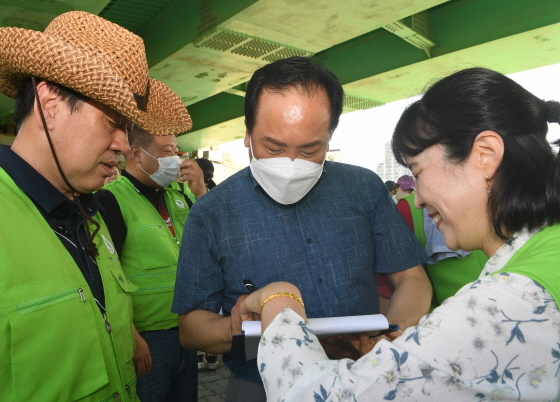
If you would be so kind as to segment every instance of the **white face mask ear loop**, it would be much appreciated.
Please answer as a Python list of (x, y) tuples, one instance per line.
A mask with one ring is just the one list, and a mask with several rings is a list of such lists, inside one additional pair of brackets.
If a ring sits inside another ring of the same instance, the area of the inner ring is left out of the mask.
[(138, 148), (140, 149), (148, 155), (154, 159), (158, 160), (159, 159), (155, 157), (149, 153), (141, 147)]
[[(154, 174), (158, 172), (161, 168), (161, 164), (158, 158), (155, 157), (149, 153), (141, 147), (137, 147), (140, 149), (145, 153), (154, 159), (155, 159), (159, 162), (158, 163), (159, 168), (158, 169)], [(144, 170), (140, 163), (138, 164), (140, 168), (143, 172), (149, 176), (151, 176), (151, 174)]]
[(138, 163), (138, 165), (143, 172), (147, 175), (150, 176), (150, 174), (146, 171), (144, 170), (140, 163)]

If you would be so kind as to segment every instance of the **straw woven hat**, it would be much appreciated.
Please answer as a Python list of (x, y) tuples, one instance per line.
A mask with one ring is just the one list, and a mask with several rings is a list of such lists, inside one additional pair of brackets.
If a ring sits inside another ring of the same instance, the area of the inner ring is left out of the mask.
[(115, 110), (146, 131), (154, 135), (164, 135), (177, 134), (187, 131), (192, 127), (191, 119), (185, 107), (175, 93), (167, 85), (148, 77), (148, 68), (143, 39), (121, 27), (98, 16), (85, 12), (75, 11), (62, 14), (54, 19), (43, 32), (13, 27), (0, 28), (0, 92), (12, 98), (16, 96), (19, 85), (24, 78), (32, 75), (64, 86), (74, 90)]

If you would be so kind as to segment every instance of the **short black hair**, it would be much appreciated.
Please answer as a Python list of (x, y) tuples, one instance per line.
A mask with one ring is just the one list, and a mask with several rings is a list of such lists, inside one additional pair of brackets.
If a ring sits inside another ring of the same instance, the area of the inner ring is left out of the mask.
[[(33, 88), (32, 78), (30, 76), (23, 79), (19, 86), (15, 100), (14, 121), (16, 128), (16, 132), (18, 132), (22, 124), (32, 111), (35, 99), (35, 92)], [(72, 113), (78, 110), (82, 107), (84, 101), (85, 101), (89, 98), (73, 90), (52, 82), (46, 80), (49, 89), (55, 89), (61, 97), (62, 100), (66, 101), (71, 113)], [(36, 79), (37, 84), (45, 80), (40, 79)]]
[(396, 186), (396, 183), (393, 181), (391, 180), (389, 180), (384, 183), (388, 190), (389, 191), (394, 191)]
[(195, 160), (203, 172), (204, 176), (204, 182), (207, 184), (213, 178), (214, 172), (214, 166), (212, 162), (210, 160), (202, 158), (197, 158)]
[(325, 90), (331, 106), (330, 121), (329, 127), (331, 136), (338, 125), (339, 119), (342, 112), (344, 97), (344, 91), (337, 77), (329, 70), (315, 63), (311, 58), (296, 56), (275, 61), (255, 71), (247, 86), (245, 101), (245, 120), (248, 133), (251, 134), (255, 124), (255, 119), (260, 95), (264, 89), (281, 92), (291, 88), (297, 88), (309, 93), (319, 89)]
[(469, 157), (475, 139), (479, 133), (488, 130), (498, 133), (504, 141), (504, 155), (492, 181), (488, 204), (490, 221), (497, 236), (505, 241), (510, 235), (523, 229), (534, 230), (560, 221), (560, 177), (557, 158), (546, 138), (549, 107), (546, 102), (538, 98), (509, 78), (497, 72), (481, 68), (472, 68), (457, 72), (435, 83), (422, 98), (407, 107), (396, 126), (392, 140), (393, 153), (400, 164), (406, 166), (405, 157), (418, 155), (424, 150), (436, 144), (443, 146), (446, 159), (452, 163), (461, 164)]
[(135, 145), (141, 148), (146, 149), (154, 142), (154, 136), (136, 125), (130, 131), (128, 135), (129, 146)]

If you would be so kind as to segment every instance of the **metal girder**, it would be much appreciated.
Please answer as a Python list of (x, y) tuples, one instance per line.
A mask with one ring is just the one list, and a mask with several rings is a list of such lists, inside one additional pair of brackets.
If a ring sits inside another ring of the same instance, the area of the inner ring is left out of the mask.
[[(293, 55), (311, 55), (402, 18), (442, 3), (447, 0), (393, 0), (389, 2), (350, 0), (342, 2), (331, 0), (259, 0), (223, 22), (214, 19), (217, 25), (204, 25), (210, 29), (199, 33), (193, 41), (193, 33), (178, 35), (185, 45), (155, 64), (151, 65), (151, 75), (172, 87), (187, 106), (229, 89), (247, 81), (255, 70), (276, 59)], [(144, 29), (140, 34), (145, 39), (148, 53), (155, 49), (150, 46), (153, 40), (160, 44), (163, 40), (178, 44), (177, 34), (171, 34), (164, 39), (154, 29)], [(193, 26), (198, 24), (199, 17), (195, 17), (198, 5), (194, 5), (193, 14), (187, 22)], [(210, 2), (215, 13), (223, 13), (221, 2)], [(166, 14), (179, 13), (173, 5)], [(192, 2), (187, 1), (192, 9)]]
[[(97, 13), (132, 30), (145, 40), (151, 76), (168, 84), (181, 98), (192, 114), (194, 129), (177, 140), (185, 152), (243, 137), (243, 87), (254, 71), (277, 57), (276, 53), (292, 51), (310, 55), (337, 74), (348, 96), (344, 110), (369, 107), (418, 94), (429, 81), (466, 66), (481, 65), (509, 73), (560, 62), (560, 2), (556, 0), (398, 0), (384, 1), (362, 0), (95, 0), (0, 0), (0, 24), (42, 30), (54, 16), (73, 8)], [(0, 94), (0, 116), (4, 116), (13, 108), (13, 102)], [(400, 28), (394, 34), (387, 31), (387, 27)]]
[(429, 13), (425, 11), (414, 15), (409, 18), (410, 24), (405, 20), (396, 21), (383, 27), (386, 30), (396, 35), (412, 45), (425, 51), (429, 58), (431, 55), (431, 48), (436, 47), (436, 44), (429, 39)]
[[(429, 82), (462, 68), (476, 65), (490, 67), (506, 74), (560, 62), (560, 3), (556, 0), (543, 0), (536, 2), (521, 0), (454, 0), (428, 10), (430, 20), (430, 41), (438, 46), (431, 48), (432, 59), (422, 51), (383, 29), (378, 29), (316, 54), (314, 58), (337, 75), (343, 84), (346, 93), (360, 98), (376, 100), (385, 103), (409, 97), (420, 93)], [(203, 133), (196, 132), (180, 137), (179, 142), (192, 134), (210, 139), (214, 136), (224, 138), (221, 128), (233, 129), (231, 125), (218, 124), (202, 129)], [(193, 121), (198, 118), (196, 104), (191, 105)], [(241, 106), (237, 112), (240, 117), (243, 112)]]
[(150, 67), (164, 61), (170, 56), (188, 44), (193, 42), (225, 21), (247, 8), (258, 0), (175, 0), (172, 4), (137, 32), (144, 39)]
[[(481, 66), (494, 69), (507, 74), (553, 64), (560, 63), (560, 2), (553, 0), (543, 0), (536, 2), (529, 2), (521, 0), (463, 0), (450, 2), (429, 11), (431, 23), (431, 39), (438, 45), (432, 49), (432, 58), (388, 68), (379, 68), (367, 73), (360, 79), (354, 76), (344, 88), (359, 96), (374, 93), (381, 102), (389, 102), (420, 94), (428, 83), (463, 68)], [(364, 48), (354, 48), (353, 55), (368, 51)], [(333, 64), (325, 64), (330, 68), (340, 68)], [(351, 53), (346, 53), (346, 57), (352, 57)], [(392, 52), (387, 58), (393, 58)]]

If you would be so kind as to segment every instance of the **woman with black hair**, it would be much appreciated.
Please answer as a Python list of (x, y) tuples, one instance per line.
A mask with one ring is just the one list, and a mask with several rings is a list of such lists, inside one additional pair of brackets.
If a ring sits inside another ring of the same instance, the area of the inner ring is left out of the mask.
[[(467, 250), (482, 249), (490, 258), (476, 281), (465, 286), (392, 343), (383, 340), (356, 362), (349, 360), (330, 361), (306, 323), (302, 297), (297, 287), (285, 282), (271, 284), (245, 298), (242, 308), (245, 319), (257, 318), (260, 312), (264, 330), (259, 349), (259, 367), (270, 401), (391, 400), (432, 401), (488, 401), (492, 400), (557, 401), (560, 396), (560, 311), (560, 172), (557, 158), (546, 138), (549, 123), (560, 123), (560, 104), (539, 99), (505, 76), (490, 70), (475, 68), (458, 72), (435, 83), (424, 96), (406, 109), (396, 127), (393, 138), (393, 150), (398, 162), (409, 167), (416, 178), (415, 206), (426, 209), (433, 222), (442, 233), (449, 248)], [(368, 350), (367, 339), (362, 339), (359, 346), (363, 352)]]

